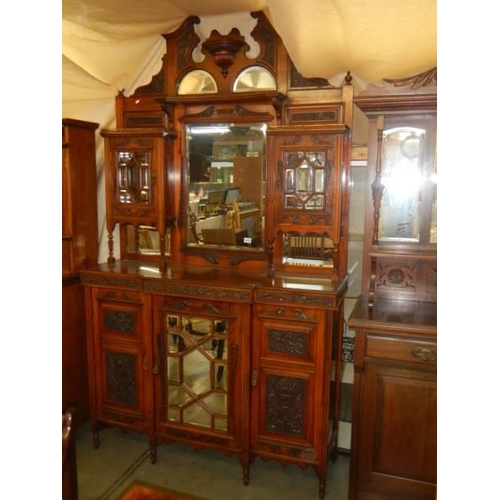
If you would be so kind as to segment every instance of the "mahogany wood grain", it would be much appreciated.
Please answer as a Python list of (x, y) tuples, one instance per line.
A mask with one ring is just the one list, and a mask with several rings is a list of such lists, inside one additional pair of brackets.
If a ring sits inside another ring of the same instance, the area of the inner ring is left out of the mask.
[(353, 419), (350, 479), (350, 499), (391, 499), (395, 498), (422, 499), (434, 499), (436, 494), (437, 469), (437, 350), (436, 305), (431, 303), (378, 299), (372, 308), (367, 299), (360, 299), (354, 309), (348, 324), (356, 332)]

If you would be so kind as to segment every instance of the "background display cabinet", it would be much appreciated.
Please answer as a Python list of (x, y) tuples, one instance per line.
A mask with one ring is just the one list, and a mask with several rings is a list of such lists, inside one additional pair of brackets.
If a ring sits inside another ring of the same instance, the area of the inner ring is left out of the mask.
[(350, 471), (350, 499), (435, 499), (437, 475), (437, 251), (436, 81), (437, 68), (427, 73), (402, 81), (388, 81), (384, 89), (369, 89), (357, 99), (358, 106), (367, 114), (370, 124), (368, 152), (368, 189), (366, 206), (362, 296), (356, 304), (349, 320), (349, 326), (355, 333), (352, 441)]
[(84, 291), (80, 281), (80, 271), (86, 267), (94, 266), (97, 262), (98, 248), (97, 204), (97, 192), (95, 138), (97, 123), (71, 119), (62, 119), (62, 126), (62, 406), (63, 414), (71, 405), (75, 407), (74, 421), (77, 426), (89, 420), (89, 407), (85, 329), (85, 314)]
[[(250, 464), (257, 457), (314, 469), (319, 479), (319, 497), (324, 497), (328, 464), (336, 457), (342, 360), (343, 300), (347, 285), (348, 188), (353, 110), (353, 91), (348, 73), (342, 87), (333, 87), (327, 80), (303, 78), (294, 67), (283, 44), (263, 13), (249, 14), (253, 50), (237, 27), (224, 35), (215, 30), (203, 41), (197, 33), (198, 16), (186, 19), (177, 30), (164, 35), (167, 47), (160, 72), (132, 95), (116, 97), (116, 129), (102, 131), (106, 144), (107, 218), (110, 246), (109, 259), (84, 273), (88, 314), (92, 319), (88, 330), (92, 425), (96, 434), (102, 426), (111, 425), (147, 433), (153, 461), (156, 457), (158, 443), (182, 442), (196, 449), (216, 449), (240, 459), (245, 484), (250, 481)], [(120, 259), (114, 257), (112, 233), (116, 225), (120, 225)]]

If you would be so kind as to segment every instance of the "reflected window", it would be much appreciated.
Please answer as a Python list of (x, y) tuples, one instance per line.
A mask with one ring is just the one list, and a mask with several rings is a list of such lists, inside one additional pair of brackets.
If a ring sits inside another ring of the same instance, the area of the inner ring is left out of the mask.
[(381, 180), (384, 187), (380, 215), (380, 240), (394, 240), (419, 241), (421, 192), (423, 177), (425, 130), (411, 127), (400, 127), (384, 131), (382, 151), (382, 175)]
[(215, 81), (211, 74), (203, 70), (193, 70), (183, 77), (178, 88), (178, 95), (201, 94), (208, 94), (217, 93), (218, 89)]
[(258, 90), (260, 91), (271, 90), (276, 90), (277, 88), (276, 82), (274, 76), (265, 68), (258, 66), (251, 66), (242, 71), (235, 80), (233, 87), (233, 92), (246, 92)]

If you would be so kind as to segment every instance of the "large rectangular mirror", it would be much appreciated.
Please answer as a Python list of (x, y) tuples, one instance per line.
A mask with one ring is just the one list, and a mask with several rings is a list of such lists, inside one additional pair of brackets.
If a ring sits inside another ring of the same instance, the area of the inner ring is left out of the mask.
[(187, 244), (191, 246), (220, 245), (227, 248), (234, 247), (263, 249), (263, 236), (265, 205), (265, 124), (260, 123), (244, 124), (219, 123), (211, 125), (190, 124), (186, 128), (186, 148), (188, 159), (188, 169)]

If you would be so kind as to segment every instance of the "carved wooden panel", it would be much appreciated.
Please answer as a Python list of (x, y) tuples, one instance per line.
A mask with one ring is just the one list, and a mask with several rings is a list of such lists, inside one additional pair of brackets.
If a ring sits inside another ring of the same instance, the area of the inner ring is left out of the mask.
[(305, 414), (306, 392), (306, 381), (303, 379), (269, 374), (266, 378), (267, 383), (266, 392), (266, 429), (270, 432), (276, 432), (301, 437), (305, 437)]
[(105, 354), (106, 370), (107, 390), (108, 400), (117, 403), (132, 406), (137, 406), (137, 393), (136, 368), (136, 362), (137, 356), (131, 353), (121, 352), (106, 350)]
[(308, 336), (305, 332), (299, 331), (282, 330), (280, 329), (270, 328), (268, 331), (268, 343), (270, 352), (287, 354), (301, 356), (306, 356), (308, 353)]
[(374, 254), (371, 259), (370, 298), (379, 297), (389, 297), (407, 300), (417, 300), (427, 302), (435, 302), (437, 298), (437, 262), (435, 256), (424, 259), (417, 255), (404, 255), (394, 256), (379, 254)]
[(130, 334), (134, 334), (136, 330), (136, 326), (135, 315), (133, 312), (125, 311), (119, 311), (115, 310), (105, 309), (103, 312), (104, 327), (106, 331), (112, 331), (122, 333)]

